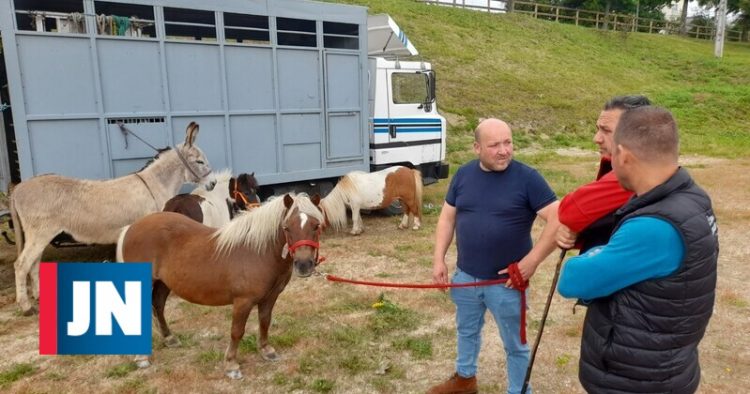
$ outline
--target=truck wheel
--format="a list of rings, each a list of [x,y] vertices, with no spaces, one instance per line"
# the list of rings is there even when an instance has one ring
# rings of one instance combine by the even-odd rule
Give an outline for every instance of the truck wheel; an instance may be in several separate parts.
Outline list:
[[[389,206],[385,208],[378,210],[378,214],[386,216],[395,216],[403,214],[403,209],[400,201],[396,200]]]

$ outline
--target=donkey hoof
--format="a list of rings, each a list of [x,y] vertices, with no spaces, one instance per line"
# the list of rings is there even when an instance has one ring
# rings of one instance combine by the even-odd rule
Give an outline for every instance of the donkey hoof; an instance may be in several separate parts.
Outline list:
[[[237,370],[229,370],[231,371],[227,371],[226,376],[234,380],[239,380],[243,378],[241,371]]]
[[[141,369],[147,368],[151,366],[151,364],[147,356],[142,358],[138,357],[135,360],[136,366]]]
[[[22,315],[25,316],[32,316],[37,314],[38,313],[36,308],[32,306],[27,309],[22,310]]]
[[[164,343],[166,347],[171,348],[177,348],[181,346],[181,343],[179,339],[173,335],[170,335],[164,339]]]

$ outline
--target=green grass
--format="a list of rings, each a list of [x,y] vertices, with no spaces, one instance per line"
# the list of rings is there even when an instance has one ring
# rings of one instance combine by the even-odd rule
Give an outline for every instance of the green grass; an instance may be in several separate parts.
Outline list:
[[[121,378],[126,376],[130,373],[138,369],[137,365],[133,362],[126,362],[128,363],[119,364],[112,367],[107,370],[105,374],[106,378]]]
[[[311,385],[311,389],[316,392],[325,393],[331,392],[336,384],[333,381],[325,379],[316,379]]]
[[[349,373],[350,375],[354,375],[365,372],[374,368],[374,363],[367,355],[358,353],[352,353],[345,356],[338,360],[338,366]]]
[[[336,2],[369,6],[369,14],[388,13],[394,18],[418,49],[422,58],[431,62],[438,75],[437,93],[439,110],[455,119],[449,130],[448,156],[451,163],[462,163],[473,157],[470,151],[471,131],[480,117],[498,117],[510,122],[514,129],[517,148],[532,146],[550,147],[575,146],[593,150],[592,136],[596,118],[604,102],[615,94],[646,94],[658,105],[666,107],[674,113],[681,131],[683,152],[732,158],[745,155],[750,146],[750,71],[750,44],[727,42],[723,59],[713,57],[713,42],[654,34],[609,32],[538,20],[519,14],[494,14],[427,5],[411,0],[340,0]]]
[[[414,359],[428,359],[432,357],[433,351],[432,342],[429,337],[423,337],[419,338],[399,338],[394,341],[393,346],[399,350],[408,350]]]
[[[0,372],[0,387],[4,387],[9,384],[14,382],[24,377],[25,376],[33,373],[35,369],[32,364],[24,363],[18,363],[13,365],[8,369],[4,371]]]
[[[573,357],[567,354],[563,354],[558,356],[557,356],[555,360],[555,363],[558,368],[562,368],[569,364],[569,363],[572,358]]]
[[[247,334],[240,340],[239,347],[239,351],[241,354],[250,353],[258,353],[257,344],[257,338],[255,334]]]
[[[212,350],[205,351],[198,354],[197,359],[198,363],[206,365],[211,364],[221,361],[224,357],[223,353],[217,350],[212,349]]]
[[[381,293],[379,299],[373,306],[377,312],[369,317],[369,329],[378,336],[396,331],[413,329],[419,324],[419,317],[416,312],[400,306],[385,298],[384,294]]]

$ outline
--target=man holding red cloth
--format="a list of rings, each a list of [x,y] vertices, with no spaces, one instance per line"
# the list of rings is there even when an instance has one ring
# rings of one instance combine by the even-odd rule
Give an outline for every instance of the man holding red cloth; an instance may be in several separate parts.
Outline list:
[[[557,234],[557,242],[560,247],[567,249],[575,248],[580,249],[581,255],[592,247],[607,244],[614,226],[614,212],[628,201],[633,193],[622,188],[612,171],[611,156],[613,149],[613,136],[621,115],[629,109],[650,105],[650,100],[643,95],[617,96],[606,103],[597,121],[594,141],[599,147],[601,158],[599,171],[595,181],[581,186],[563,198],[558,211],[560,224]]]

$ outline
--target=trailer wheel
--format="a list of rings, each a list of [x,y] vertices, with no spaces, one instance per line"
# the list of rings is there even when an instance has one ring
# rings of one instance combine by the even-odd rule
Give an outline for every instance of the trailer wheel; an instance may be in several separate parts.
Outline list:
[[[378,210],[377,211],[378,214],[385,216],[395,216],[403,214],[403,208],[400,201],[396,200],[389,206],[385,208]]]

